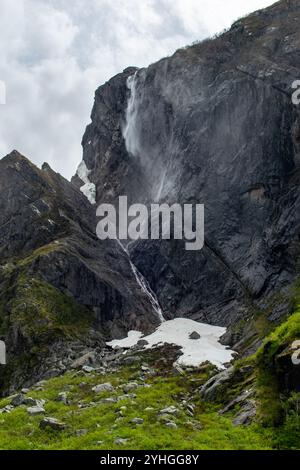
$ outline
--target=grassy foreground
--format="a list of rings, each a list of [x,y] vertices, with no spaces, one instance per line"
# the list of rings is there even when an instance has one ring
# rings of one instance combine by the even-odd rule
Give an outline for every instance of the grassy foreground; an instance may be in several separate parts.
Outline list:
[[[157,370],[144,380],[141,380],[140,363],[129,366],[122,366],[115,372],[104,376],[93,372],[89,374],[80,371],[69,372],[62,376],[48,381],[38,391],[34,388],[27,393],[28,396],[46,400],[45,409],[45,416],[56,417],[68,426],[64,431],[42,430],[38,427],[44,416],[29,416],[25,406],[16,407],[11,413],[0,415],[0,449],[96,449],[101,450],[126,448],[131,449],[155,450],[160,449],[189,449],[193,450],[212,449],[271,449],[273,445],[273,431],[255,424],[245,427],[234,427],[229,416],[225,418],[218,415],[218,406],[202,402],[198,391],[199,387],[208,377],[210,367],[184,375],[176,374],[171,369]],[[159,415],[159,411],[174,405],[179,413],[172,417],[178,428],[169,428]],[[117,403],[105,403],[102,399],[123,396],[123,385],[133,381],[143,386],[138,387]],[[96,384],[110,382],[114,387],[114,391],[97,394],[91,390]],[[191,399],[195,406],[194,417],[190,415],[184,404],[184,399]],[[65,405],[57,400],[59,392],[67,391],[69,404]],[[143,356],[143,360],[154,365],[156,358]],[[8,404],[10,399],[0,400],[0,409]],[[143,424],[132,424],[134,418],[143,418]],[[115,443],[119,438],[128,440],[122,445]],[[136,394],[135,399],[129,394]]]

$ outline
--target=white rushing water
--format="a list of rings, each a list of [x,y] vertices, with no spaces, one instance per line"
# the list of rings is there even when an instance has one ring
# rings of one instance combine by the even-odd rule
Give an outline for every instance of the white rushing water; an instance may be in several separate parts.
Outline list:
[[[133,263],[130,258],[130,254],[119,240],[117,240],[118,243],[122,249],[126,254],[128,257],[132,271],[134,275],[136,280],[142,291],[149,299],[152,306],[154,310],[157,314],[158,318],[161,323],[165,321],[161,307],[155,294],[151,288],[148,282]]]
[[[137,128],[137,116],[138,112],[137,97],[137,71],[135,74],[131,76],[127,79],[127,87],[130,92],[129,98],[126,111],[126,120],[125,125],[123,129],[123,135],[125,142],[127,151],[133,155],[137,156],[139,152],[139,142]]]
[[[220,343],[220,338],[226,333],[226,328],[214,326],[196,322],[185,318],[175,318],[177,319],[163,322],[151,335],[145,336],[140,332],[134,331],[129,332],[127,337],[121,340],[114,340],[106,344],[112,348],[121,347],[127,349],[135,346],[140,339],[145,339],[148,343],[143,349],[149,349],[160,344],[175,344],[181,348],[182,354],[175,363],[180,365],[197,367],[207,361],[215,365],[220,369],[224,369],[224,365],[233,359],[234,352]],[[199,339],[191,339],[191,333],[198,333]]]
[[[163,316],[162,310],[155,294],[152,290],[148,282],[145,278],[138,270],[131,260],[130,261],[131,267],[137,281],[142,291],[146,294],[150,301],[154,310],[155,310],[161,323],[165,321],[164,317]]]

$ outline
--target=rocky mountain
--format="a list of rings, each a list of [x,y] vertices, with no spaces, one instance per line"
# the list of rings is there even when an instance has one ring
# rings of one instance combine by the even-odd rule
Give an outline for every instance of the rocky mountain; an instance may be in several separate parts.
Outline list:
[[[205,203],[205,248],[198,252],[186,252],[182,242],[148,241],[130,244],[131,257],[157,295],[166,318],[183,317],[223,326],[234,326],[235,334],[229,338],[232,344],[252,334],[244,331],[245,322],[259,312],[264,312],[271,321],[279,321],[288,312],[287,289],[299,274],[299,151],[300,131],[299,108],[292,103],[293,82],[299,78],[300,51],[300,3],[293,0],[282,0],[237,22],[222,35],[179,50],[173,55],[143,69],[128,68],[97,90],[90,124],[83,138],[83,158],[95,186],[97,202],[116,202],[119,195],[127,195],[130,202]],[[78,177],[73,182],[80,185]]]
[[[273,6],[238,21],[220,36],[187,47],[145,69],[130,67],[97,89],[90,123],[83,138],[83,161],[70,184],[46,164],[40,170],[15,150],[0,161],[0,336],[6,343],[8,364],[0,369],[0,385],[2,394],[63,373],[79,359],[95,352],[98,366],[106,341],[124,336],[132,328],[150,334],[160,322],[162,313],[166,319],[185,318],[229,329],[222,341],[245,357],[256,351],[265,336],[294,309],[292,290],[299,274],[299,171],[300,131],[299,108],[292,103],[293,82],[299,78],[300,51],[300,4],[294,0],[282,0]],[[205,245],[202,251],[186,251],[184,241],[139,241],[123,246],[114,241],[99,241],[95,233],[97,204],[115,202],[120,195],[127,195],[130,203],[149,203],[156,202],[205,204]],[[289,335],[286,344],[297,335]]]
[[[46,164],[40,170],[15,151],[0,161],[0,252],[1,256],[0,277],[0,333],[6,344],[8,365],[0,370],[1,389],[32,383],[39,377],[50,376],[65,370],[87,346],[101,348],[106,337],[121,337],[130,329],[141,329],[150,330],[159,323],[156,311],[138,282],[136,273],[132,268],[128,256],[115,241],[102,243],[95,235],[96,222],[94,209],[83,194]]]

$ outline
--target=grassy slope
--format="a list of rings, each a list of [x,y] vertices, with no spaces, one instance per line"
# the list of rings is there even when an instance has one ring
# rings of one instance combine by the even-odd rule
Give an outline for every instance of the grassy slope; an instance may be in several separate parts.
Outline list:
[[[299,415],[294,412],[299,403],[296,394],[284,400],[278,393],[276,371],[274,367],[276,354],[284,349],[292,341],[300,336],[300,312],[296,311],[286,322],[275,330],[265,341],[258,353],[245,361],[237,361],[237,368],[248,363],[255,364],[255,379],[260,412],[259,417],[260,422],[246,427],[234,427],[231,421],[232,415],[219,416],[218,411],[222,406],[202,402],[198,390],[200,385],[206,381],[211,372],[211,368],[190,372],[183,376],[174,374],[171,365],[173,358],[167,366],[157,367],[157,359],[166,356],[160,351],[145,353],[137,364],[129,366],[120,366],[117,371],[103,376],[97,373],[87,374],[81,371],[69,372],[60,377],[47,381],[43,389],[38,391],[33,388],[28,395],[34,398],[42,398],[47,400],[45,407],[46,416],[56,417],[67,424],[67,429],[62,433],[39,429],[40,416],[33,417],[28,415],[25,407],[20,407],[8,414],[0,414],[0,449],[110,449],[121,448],[114,443],[117,438],[129,439],[123,448],[130,449],[243,449],[300,448],[300,428]],[[132,380],[144,383],[140,378],[141,363],[146,361],[155,369],[156,373],[146,378],[146,382],[150,387],[141,387],[134,391],[137,396],[135,400],[129,398],[117,403],[100,403],[104,397],[123,395],[122,385]],[[180,411],[174,420],[178,426],[177,430],[169,428],[158,419],[158,411],[172,405],[178,407]],[[115,392],[96,395],[91,389],[95,384],[110,382],[115,386]],[[190,417],[185,408],[179,406],[180,398],[191,399],[196,406],[194,417]],[[58,393],[67,390],[70,401],[69,406],[57,401]],[[246,386],[234,382],[226,393],[233,396]],[[285,411],[285,418],[279,423],[274,422],[274,415],[279,407]],[[131,421],[135,417],[144,418],[144,425],[134,425]],[[78,404],[94,402],[95,406],[88,408],[79,408]],[[85,429],[88,433],[83,436],[76,436],[76,430]],[[120,420],[118,412],[122,406],[127,406]],[[6,405],[10,400],[6,399],[0,401],[0,408]],[[146,407],[153,407],[153,411],[147,411]]]
[[[96,374],[87,375],[82,372],[70,372],[58,378],[47,381],[43,391],[31,390],[29,396],[46,399],[46,416],[59,418],[68,425],[66,431],[58,433],[38,429],[41,417],[28,416],[25,407],[20,407],[8,414],[0,414],[0,449],[110,449],[119,448],[114,443],[117,437],[129,439],[125,447],[131,449],[244,449],[300,448],[300,430],[299,415],[294,413],[298,405],[298,396],[280,397],[275,357],[294,340],[300,338],[300,314],[298,289],[295,296],[295,313],[267,337],[261,349],[252,357],[236,363],[236,369],[250,363],[255,369],[249,380],[255,384],[259,406],[259,423],[246,427],[234,427],[231,421],[232,415],[218,416],[218,410],[225,404],[214,405],[202,402],[198,392],[199,386],[206,381],[209,375],[209,370],[190,373],[183,376],[173,374],[170,364],[166,369],[158,368],[155,376],[146,379],[151,388],[138,388],[136,401],[127,400],[113,404],[100,403],[101,398],[109,395],[95,396],[91,389],[93,385],[108,381],[117,386],[139,377],[141,364],[120,367],[117,371],[104,377]],[[19,266],[13,298],[10,304],[10,320],[19,326],[25,336],[35,345],[34,337],[43,338],[36,351],[32,350],[30,354],[38,356],[46,343],[46,336],[75,337],[90,327],[90,312],[51,286],[38,279],[30,278],[27,274],[27,266],[31,264],[32,259],[25,259]],[[171,405],[178,406],[180,396],[191,397],[196,406],[195,416],[191,418],[183,407],[176,419],[177,429],[168,428],[158,420],[158,410]],[[247,380],[243,382],[234,380],[222,394],[227,400],[236,396],[248,386]],[[56,400],[58,393],[68,390],[71,403],[67,406]],[[78,408],[79,401],[88,403],[93,401],[97,404],[91,408]],[[144,418],[144,424],[139,426],[130,423],[134,417]],[[142,359],[152,365],[156,362],[150,352]],[[123,420],[118,420],[118,411],[123,404],[126,408]],[[80,429],[87,429],[87,435],[79,437],[75,433]],[[8,399],[0,401],[0,409],[8,403]],[[116,389],[113,395],[123,395],[122,390]],[[0,306],[0,318],[4,313],[4,305]],[[146,407],[153,407],[154,411],[146,411]],[[78,387],[83,380],[87,385]],[[9,275],[16,270],[11,268]],[[102,446],[96,443],[103,440]]]
[[[45,407],[47,416],[56,417],[68,424],[67,431],[59,433],[50,430],[46,431],[38,429],[41,418],[28,416],[25,407],[20,407],[9,414],[0,415],[0,449],[116,449],[121,448],[114,443],[117,438],[128,439],[125,449],[267,449],[272,447],[272,433],[256,425],[238,428],[233,426],[230,419],[218,416],[216,406],[202,403],[200,398],[192,401],[196,406],[196,412],[192,419],[183,407],[175,419],[179,429],[170,429],[158,420],[158,411],[168,406],[174,405],[178,408],[178,399],[181,394],[185,396],[194,392],[207,377],[207,373],[199,372],[183,376],[163,373],[147,379],[150,388],[142,387],[133,392],[137,395],[136,400],[127,399],[115,404],[99,403],[103,397],[124,395],[122,389],[115,388],[115,392],[96,395],[91,389],[93,385],[109,381],[116,387],[139,377],[140,365],[123,367],[115,373],[106,376],[86,375],[81,372],[71,372],[47,382],[43,391],[33,391],[28,394],[35,398],[43,398],[47,400]],[[68,390],[71,405],[65,405],[55,400],[62,390]],[[83,403],[96,402],[94,407],[81,410],[78,406],[79,401]],[[131,420],[136,417],[144,419],[144,425],[132,425]],[[118,412],[121,406],[126,406],[123,419],[118,420]],[[85,436],[77,437],[75,432],[85,428],[88,432]],[[9,400],[1,400],[0,407],[6,405]],[[146,411],[146,407],[153,407],[154,411]],[[83,380],[87,385],[78,387]],[[103,440],[103,444],[96,443]]]

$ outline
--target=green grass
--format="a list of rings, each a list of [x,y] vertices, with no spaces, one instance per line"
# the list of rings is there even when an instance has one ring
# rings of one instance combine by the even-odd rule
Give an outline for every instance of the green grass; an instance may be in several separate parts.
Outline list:
[[[94,320],[93,312],[78,303],[71,297],[63,293],[48,283],[36,277],[31,277],[23,267],[20,271],[16,270],[11,278],[11,282],[7,281],[7,289],[1,297],[0,306],[0,334],[11,338],[12,332],[17,332],[20,346],[0,375],[0,389],[3,394],[10,382],[15,380],[21,373],[28,377],[48,355],[54,341],[61,340],[81,340],[88,335]]]
[[[18,279],[14,298],[11,303],[11,321],[18,326],[26,337],[35,338],[41,338],[45,335],[53,334],[66,336],[83,335],[91,325],[92,321],[92,314],[88,309],[80,305],[71,297],[67,296],[51,285],[40,279],[36,278],[31,278],[25,275],[21,274]]]
[[[260,404],[260,418],[264,425],[270,426],[280,424],[284,421],[283,404],[280,395],[280,379],[281,371],[277,361],[278,356],[291,345],[293,341],[300,338],[300,309],[298,307],[295,313],[290,316],[285,322],[274,330],[265,340],[255,357],[257,365],[257,386],[259,394]]]
[[[88,375],[83,376],[82,372],[74,372],[48,381],[43,391],[31,391],[28,396],[46,399],[46,416],[56,417],[66,423],[68,427],[64,432],[45,431],[38,428],[42,417],[30,417],[27,413],[25,407],[19,407],[9,414],[0,415],[0,449],[121,449],[114,443],[117,438],[128,439],[125,449],[190,449],[194,450],[211,449],[270,449],[272,445],[272,433],[256,425],[245,427],[234,427],[230,419],[218,416],[216,406],[205,404],[198,398],[194,401],[196,408],[194,418],[190,417],[184,408],[179,408],[179,413],[174,420],[178,424],[178,429],[170,429],[158,419],[158,412],[165,407],[173,405],[177,407],[179,398],[195,391],[207,377],[203,372],[184,376],[177,376],[172,374],[160,375],[146,379],[150,388],[142,387],[133,392],[138,397],[134,400],[127,399],[114,404],[104,404],[99,402],[103,397],[124,395],[122,389],[115,388],[115,392],[96,395],[91,389],[93,385],[104,382],[111,382],[116,388],[131,380],[137,380],[139,370],[135,367],[123,367],[117,372],[106,376]],[[56,400],[58,393],[64,390],[68,390],[71,405],[64,405]],[[97,402],[93,408],[79,409],[79,403]],[[137,417],[144,419],[144,425],[135,425],[130,421]],[[121,406],[126,406],[122,420],[116,420]],[[75,432],[80,429],[88,430],[86,435],[78,437]],[[8,399],[0,401],[0,408],[8,403]],[[146,411],[146,407],[153,407],[154,411]],[[80,382],[86,382],[85,386],[79,387]],[[103,440],[102,446],[96,443]]]

